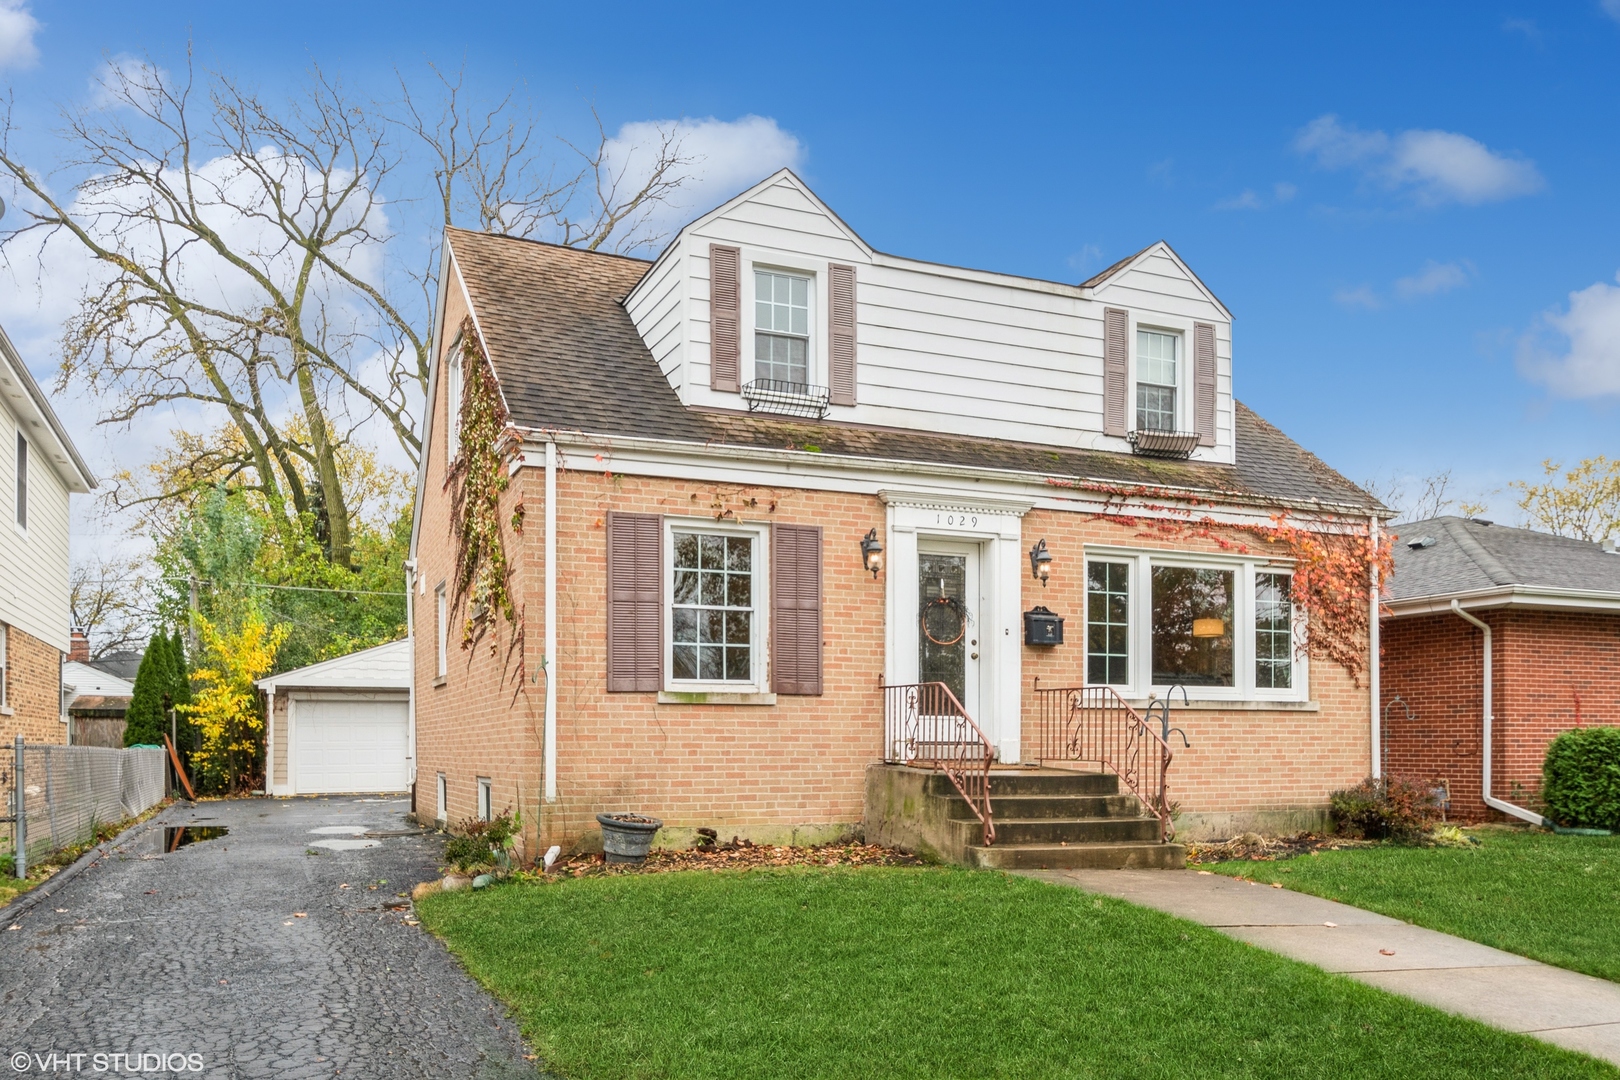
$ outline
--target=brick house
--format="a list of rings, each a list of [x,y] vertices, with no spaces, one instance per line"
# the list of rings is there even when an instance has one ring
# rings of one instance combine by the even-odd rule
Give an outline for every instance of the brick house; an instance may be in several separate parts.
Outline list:
[[[1393,576],[1382,625],[1383,756],[1388,776],[1443,784],[1450,793],[1449,816],[1464,822],[1515,817],[1540,822],[1534,810],[1546,748],[1558,733],[1580,725],[1620,724],[1620,558],[1612,547],[1469,518],[1447,516],[1400,525]]]
[[[991,761],[1001,841],[1061,842],[1049,826],[1016,820],[1019,800],[1062,789],[1099,815],[1147,784],[1121,756],[1159,742],[1162,726],[1142,713],[1177,685],[1173,717],[1192,745],[1176,740],[1167,800],[1185,837],[1320,825],[1328,793],[1369,773],[1373,703],[1364,677],[1303,654],[1286,558],[1249,552],[1229,537],[1282,516],[1327,530],[1376,529],[1388,511],[1233,398],[1231,314],[1166,243],[1156,243],[1078,286],[927,263],[875,251],[786,170],[687,224],[654,262],[460,230],[447,231],[412,551],[416,811],[447,822],[518,808],[530,843],[591,844],[600,810],[640,810],[665,820],[661,843],[684,844],[703,826],[765,842],[825,840],[855,830],[902,838],[889,811],[943,796],[939,812],[959,825],[974,792],[930,777],[940,757]],[[514,620],[457,591],[456,462],[472,364],[486,356],[503,407],[510,480],[498,514]],[[1109,760],[1120,776],[1081,791],[1051,771],[1083,767],[1073,738],[1061,748],[1045,727],[1055,707],[1124,739]],[[1159,822],[1106,822],[1096,836],[1160,838]]]
[[[96,484],[41,390],[5,333],[0,329],[0,512],[6,520],[0,524],[0,740],[8,746],[19,732],[29,742],[66,743],[69,735],[61,665],[70,648],[69,560],[69,495],[89,492]]]

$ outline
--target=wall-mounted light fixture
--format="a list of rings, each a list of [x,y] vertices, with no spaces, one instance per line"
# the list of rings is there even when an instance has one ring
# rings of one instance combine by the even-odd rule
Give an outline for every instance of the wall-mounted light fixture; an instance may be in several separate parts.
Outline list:
[[[881,570],[883,563],[883,546],[877,538],[877,531],[874,526],[860,542],[861,555],[863,568],[870,571],[875,580]]]
[[[1053,556],[1048,549],[1045,539],[1041,538],[1030,550],[1030,560],[1033,578],[1039,580],[1044,588],[1050,575]]]

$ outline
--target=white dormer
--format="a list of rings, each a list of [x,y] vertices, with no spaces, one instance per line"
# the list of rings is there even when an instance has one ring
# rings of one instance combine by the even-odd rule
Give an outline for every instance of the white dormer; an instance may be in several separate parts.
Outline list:
[[[788,170],[783,170],[686,226],[627,297],[625,306],[664,373],[687,406],[735,410],[826,410],[826,420],[1130,453],[1137,428],[1198,434],[1194,460],[1233,461],[1231,314],[1164,242],[1157,243],[1078,286],[928,263],[875,252]]]

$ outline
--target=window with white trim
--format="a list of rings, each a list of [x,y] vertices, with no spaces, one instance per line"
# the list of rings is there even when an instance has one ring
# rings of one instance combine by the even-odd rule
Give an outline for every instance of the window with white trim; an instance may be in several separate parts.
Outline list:
[[[493,818],[492,781],[488,778],[479,777],[477,781],[477,816],[480,821],[491,821]]]
[[[436,677],[443,678],[447,673],[448,631],[448,610],[446,584],[442,582],[435,589],[435,613]]]
[[[1136,425],[1137,430],[1177,431],[1177,404],[1179,335],[1155,330],[1137,329],[1136,391]]]
[[[10,673],[9,658],[9,625],[0,622],[0,709],[9,708],[9,677]]]
[[[17,527],[26,531],[28,523],[29,442],[22,433],[18,432],[16,436],[15,480],[15,518]]]
[[[445,773],[439,772],[436,776],[436,820],[441,823],[446,822],[448,815],[447,780]]]
[[[453,462],[459,454],[460,417],[463,395],[462,337],[458,336],[446,357],[446,410],[447,460]]]
[[[759,528],[729,527],[670,519],[667,539],[666,684],[671,690],[701,690],[705,685],[731,692],[749,692],[758,689],[763,679],[764,534]]]
[[[775,271],[755,269],[755,379],[802,386],[810,384],[810,312],[811,278]]]
[[[1306,662],[1301,647],[1303,627],[1291,598],[1291,574],[1264,559],[1088,549],[1086,563],[1086,683],[1112,686],[1128,697],[1147,698],[1180,684],[1194,697],[1247,699],[1304,700],[1308,695]]]

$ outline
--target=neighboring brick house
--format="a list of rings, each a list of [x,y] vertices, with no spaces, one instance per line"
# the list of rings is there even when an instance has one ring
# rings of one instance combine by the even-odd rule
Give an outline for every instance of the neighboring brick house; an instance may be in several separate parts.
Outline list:
[[[67,743],[68,733],[62,678],[62,663],[70,647],[69,561],[69,494],[89,492],[96,483],[14,346],[0,328],[0,517],[0,661],[0,740],[8,746],[19,732],[30,742]]]
[[[1382,623],[1383,751],[1388,776],[1444,785],[1450,794],[1449,817],[1464,821],[1520,817],[1540,821],[1535,811],[1546,747],[1558,733],[1580,725],[1620,725],[1620,560],[1611,543],[1602,545],[1470,518],[1450,516],[1396,525],[1395,570]],[[1482,749],[1490,738],[1489,766],[1491,806],[1483,798],[1487,762]],[[1487,640],[1491,673],[1487,702],[1485,674]]]
[[[1222,535],[1222,526],[1269,526],[1277,514],[1324,528],[1377,528],[1385,508],[1232,398],[1231,314],[1162,241],[1078,285],[942,266],[875,252],[786,170],[685,226],[655,262],[457,230],[447,232],[412,550],[416,808],[448,822],[520,809],[531,843],[590,843],[599,810],[637,810],[662,817],[670,844],[705,826],[762,841],[829,839],[862,825],[868,770],[888,757],[885,685],[946,684],[1004,765],[1035,757],[1038,688],[1098,684],[1139,711],[1177,682],[1193,688],[1174,716],[1193,744],[1175,749],[1171,785],[1183,837],[1321,825],[1328,794],[1370,772],[1372,697],[1344,667],[1300,655],[1285,558],[1246,553]],[[454,509],[469,346],[489,359],[507,416],[511,483],[498,505],[517,626],[457,595]],[[1065,644],[1025,646],[1023,614],[1040,605],[1068,619]],[[1199,533],[1176,525],[1206,515],[1221,523]]]

